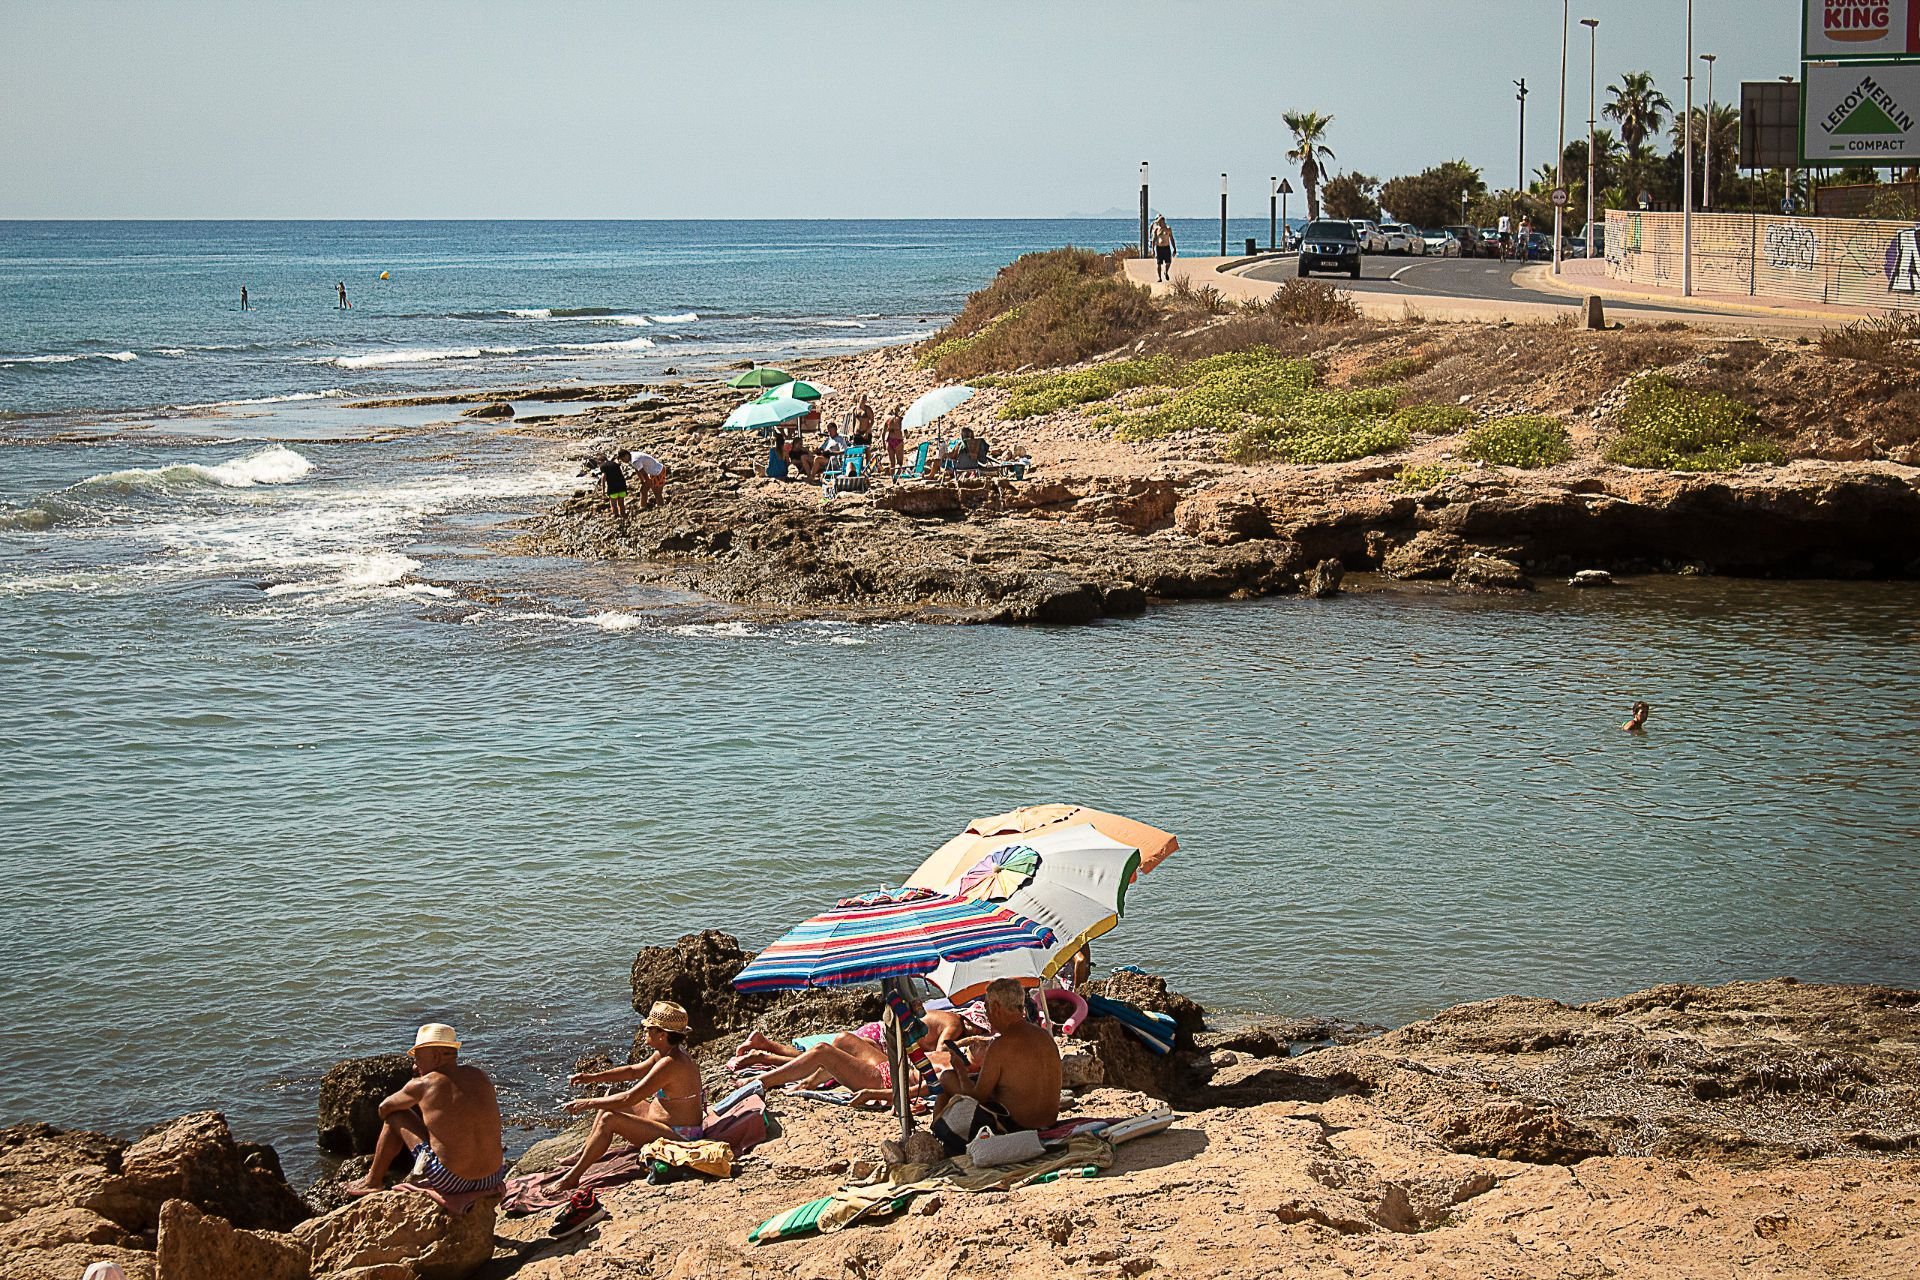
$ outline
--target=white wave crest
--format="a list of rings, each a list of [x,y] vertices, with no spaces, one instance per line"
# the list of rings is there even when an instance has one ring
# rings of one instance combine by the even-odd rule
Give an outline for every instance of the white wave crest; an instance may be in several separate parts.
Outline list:
[[[627,327],[648,327],[652,322],[647,316],[637,315],[615,315],[588,317],[588,322],[594,324]]]
[[[180,405],[175,407],[181,409],[202,409],[300,402],[322,399],[343,397],[351,393],[342,389],[329,389],[324,391],[295,393],[284,395]]]
[[[547,319],[552,317],[552,310],[548,308],[529,308],[525,309],[508,309],[505,314],[525,319]]]
[[[495,349],[471,347],[452,349],[413,349],[371,353],[366,355],[333,357],[325,362],[341,368],[358,369],[462,359],[477,359],[489,353],[510,354],[513,348]]]
[[[137,354],[131,351],[108,353],[54,354],[0,357],[0,366],[19,364],[60,364],[92,359],[102,359],[123,363],[138,360]]]
[[[216,465],[188,463],[152,468],[132,468],[88,477],[74,487],[90,487],[131,491],[146,488],[163,488],[185,484],[210,484],[231,488],[246,488],[258,485],[290,484],[307,475],[312,469],[310,461],[298,452],[276,444]]]
[[[552,344],[545,348],[529,348],[525,350],[557,349],[587,351],[640,350],[654,347],[655,343],[650,338],[637,337],[630,339],[598,343],[568,343]]]
[[[856,320],[825,319],[816,322],[825,327],[840,328],[863,329],[867,327],[863,322]]]
[[[398,582],[421,567],[421,562],[396,552],[378,552],[350,562],[341,574],[333,580],[277,583],[266,588],[265,594],[270,597],[305,594],[326,591],[355,591],[389,586]]]
[[[173,357],[185,357],[188,353],[185,348],[169,347],[165,348],[158,348],[155,353],[162,356]]]
[[[654,322],[664,324],[689,323],[698,321],[702,318],[696,313],[689,312],[680,314],[666,315],[658,315],[651,317]]]

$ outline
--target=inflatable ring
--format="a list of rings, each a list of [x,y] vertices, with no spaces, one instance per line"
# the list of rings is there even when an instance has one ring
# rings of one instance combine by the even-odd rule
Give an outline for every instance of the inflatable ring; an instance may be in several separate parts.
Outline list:
[[[1085,1000],[1073,991],[1057,988],[1046,991],[1049,1017],[1068,1035],[1074,1035],[1089,1017],[1089,1009]],[[1063,1003],[1070,1007],[1067,1014],[1063,1019],[1056,1014],[1055,1007]]]

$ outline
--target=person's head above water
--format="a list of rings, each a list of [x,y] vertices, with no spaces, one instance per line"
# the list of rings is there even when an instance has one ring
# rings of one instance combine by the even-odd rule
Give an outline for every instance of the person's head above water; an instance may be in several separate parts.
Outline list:
[[[1643,701],[1636,701],[1631,708],[1631,719],[1622,727],[1630,731],[1639,730],[1646,722],[1650,713],[1650,705]]]

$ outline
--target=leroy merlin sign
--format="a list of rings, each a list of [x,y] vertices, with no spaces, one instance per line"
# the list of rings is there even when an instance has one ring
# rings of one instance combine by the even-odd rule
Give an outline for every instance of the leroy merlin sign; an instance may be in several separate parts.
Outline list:
[[[1883,165],[1920,163],[1920,61],[1890,62],[1850,61],[1805,67],[1802,138],[1803,162],[1809,165],[1830,165],[1850,162]]]

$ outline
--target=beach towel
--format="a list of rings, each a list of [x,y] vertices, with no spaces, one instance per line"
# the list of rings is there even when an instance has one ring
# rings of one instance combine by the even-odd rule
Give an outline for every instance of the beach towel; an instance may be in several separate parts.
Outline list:
[[[736,1161],[768,1138],[764,1098],[756,1094],[735,1100],[724,1117],[710,1110],[704,1116],[705,1140],[727,1145]],[[556,1169],[548,1172],[508,1179],[503,1189],[502,1211],[511,1216],[543,1211],[566,1204],[571,1193],[553,1189],[566,1170]],[[616,1152],[611,1152],[586,1170],[579,1184],[582,1189],[600,1190],[644,1179],[653,1167],[643,1152],[624,1145]]]
[[[1131,1004],[1097,995],[1090,995],[1085,998],[1092,1014],[1115,1018],[1156,1054],[1163,1055],[1171,1051],[1175,1039],[1177,1024],[1171,1016],[1142,1010]]]
[[[731,1177],[734,1169],[734,1151],[726,1142],[713,1140],[687,1141],[660,1139],[649,1144],[640,1153],[645,1160],[678,1168],[688,1169],[717,1178]]]

